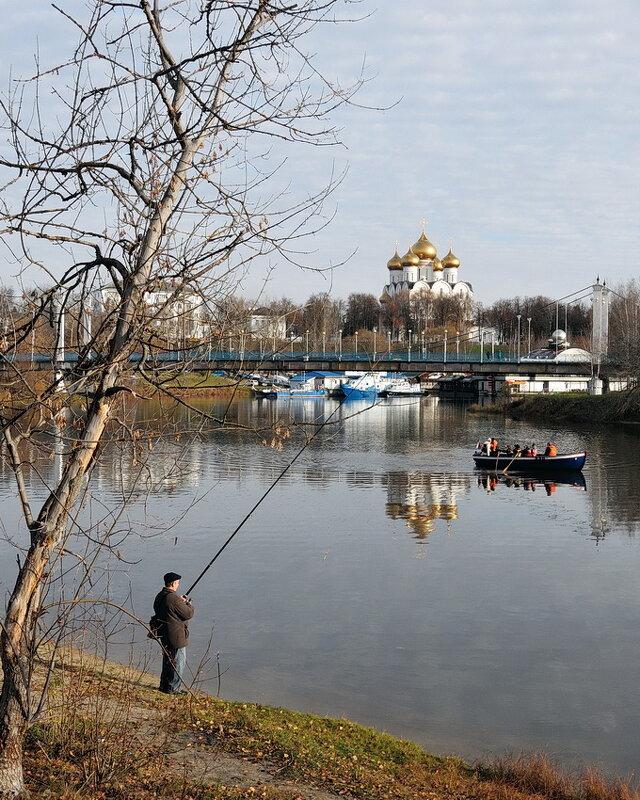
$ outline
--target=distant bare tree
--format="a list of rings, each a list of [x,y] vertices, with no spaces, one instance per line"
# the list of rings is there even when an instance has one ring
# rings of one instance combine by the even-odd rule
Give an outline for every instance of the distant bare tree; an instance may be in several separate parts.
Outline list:
[[[71,530],[78,534],[76,514],[106,434],[137,439],[132,423],[116,413],[129,389],[130,357],[138,355],[137,373],[161,392],[166,388],[148,360],[159,331],[146,300],[151,284],[171,284],[164,310],[188,292],[211,298],[225,297],[254,258],[273,252],[295,261],[293,241],[312,230],[317,214],[335,181],[314,197],[280,205],[285,194],[274,178],[283,159],[270,160],[271,145],[326,145],[338,141],[326,117],[356,89],[334,86],[319,73],[303,42],[319,23],[334,23],[344,0],[304,0],[292,5],[273,0],[176,0],[161,7],[160,0],[93,0],[58,12],[78,31],[78,46],[51,65],[37,63],[35,76],[13,84],[12,93],[1,101],[4,139],[13,150],[3,149],[2,229],[0,235],[6,254],[23,272],[23,280],[42,288],[30,305],[30,313],[4,338],[4,355],[19,350],[45,319],[59,332],[74,303],[84,312],[108,288],[117,300],[93,319],[89,335],[77,341],[77,360],[71,373],[54,363],[43,386],[29,386],[16,362],[6,375],[1,422],[6,457],[13,470],[29,537],[2,623],[0,650],[4,677],[0,699],[0,796],[11,799],[23,793],[22,746],[24,734],[39,708],[32,679],[42,611],[52,560],[69,556],[65,544]],[[31,495],[28,477],[30,447],[54,449],[61,468],[42,503]],[[162,319],[163,309],[153,309],[155,320]],[[59,427],[61,415],[72,424]]]
[[[614,288],[616,289],[610,294],[611,300],[609,312],[609,355],[624,373],[635,378],[635,385],[640,384],[640,282],[636,279],[632,279]]]
[[[372,330],[380,324],[380,304],[377,298],[373,294],[359,293],[354,293],[349,296],[347,300],[344,318],[344,329],[345,335],[351,335],[360,330]]]
[[[333,300],[327,292],[312,295],[306,302],[302,311],[302,325],[305,332],[309,330],[310,344],[312,348],[318,349],[327,338],[334,339],[342,323],[342,301]]]

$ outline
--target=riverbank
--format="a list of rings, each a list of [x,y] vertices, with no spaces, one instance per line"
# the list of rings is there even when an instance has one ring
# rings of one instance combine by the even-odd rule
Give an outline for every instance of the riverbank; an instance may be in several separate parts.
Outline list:
[[[106,800],[236,800],[338,800],[346,797],[376,800],[639,800],[640,795],[621,782],[607,783],[593,771],[571,779],[557,772],[544,757],[513,759],[472,766],[456,758],[435,756],[414,744],[344,720],[327,718],[249,703],[230,702],[196,691],[175,699],[156,692],[157,677],[138,669],[100,662],[74,650],[58,663],[51,685],[47,715],[28,734],[24,769],[32,800],[99,798]]]
[[[524,395],[506,402],[485,406],[473,405],[468,408],[469,413],[490,414],[501,414],[518,419],[542,419],[563,422],[604,423],[640,423],[640,391],[631,392],[615,393],[598,396],[592,396],[585,393],[564,393]]]
[[[191,372],[177,372],[173,374],[163,375],[162,390],[166,393],[173,394],[181,398],[195,398],[200,397],[209,398],[252,397],[253,393],[247,380],[224,375],[216,375],[206,372],[201,373]],[[141,378],[136,378],[131,385],[137,392],[146,397],[152,396],[159,391],[157,387]]]

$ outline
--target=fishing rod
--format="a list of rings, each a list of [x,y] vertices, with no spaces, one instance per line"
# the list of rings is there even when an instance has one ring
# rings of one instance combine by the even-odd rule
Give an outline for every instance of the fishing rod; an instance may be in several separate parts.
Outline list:
[[[284,476],[291,468],[306,449],[314,440],[340,409],[347,398],[345,396],[333,411],[320,425],[316,431],[305,443],[294,457],[285,467],[232,532],[210,561],[201,572],[193,583],[185,593],[188,597],[207,572],[252,515]],[[363,375],[360,380],[365,377]]]

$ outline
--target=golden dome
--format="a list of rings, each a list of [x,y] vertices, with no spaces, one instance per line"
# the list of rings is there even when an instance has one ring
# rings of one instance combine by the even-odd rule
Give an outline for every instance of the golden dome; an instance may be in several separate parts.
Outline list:
[[[402,269],[402,260],[396,249],[391,259],[387,262],[387,266],[389,270]]]
[[[435,246],[428,240],[424,232],[423,232],[418,240],[411,249],[422,260],[434,259],[436,257],[437,253]]]
[[[379,299],[379,303],[383,304],[390,300],[391,299],[388,293],[385,289]]]
[[[443,267],[460,267],[460,260],[453,254],[451,247],[448,253],[442,261]]]
[[[417,266],[420,260],[419,256],[415,252],[411,246],[408,251],[402,258],[402,266]]]
[[[434,272],[439,272],[443,270],[444,269],[443,264],[443,263],[437,256],[434,260],[433,267]]]

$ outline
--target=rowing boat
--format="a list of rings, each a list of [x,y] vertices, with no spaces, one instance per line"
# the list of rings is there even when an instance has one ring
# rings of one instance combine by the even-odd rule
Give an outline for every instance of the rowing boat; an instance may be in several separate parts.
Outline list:
[[[503,452],[488,456],[476,450],[473,455],[475,466],[482,469],[497,470],[508,469],[512,471],[536,471],[534,472],[561,470],[582,470],[586,460],[586,452],[582,452],[570,454],[560,454],[553,456],[538,455],[534,456],[517,456]]]

